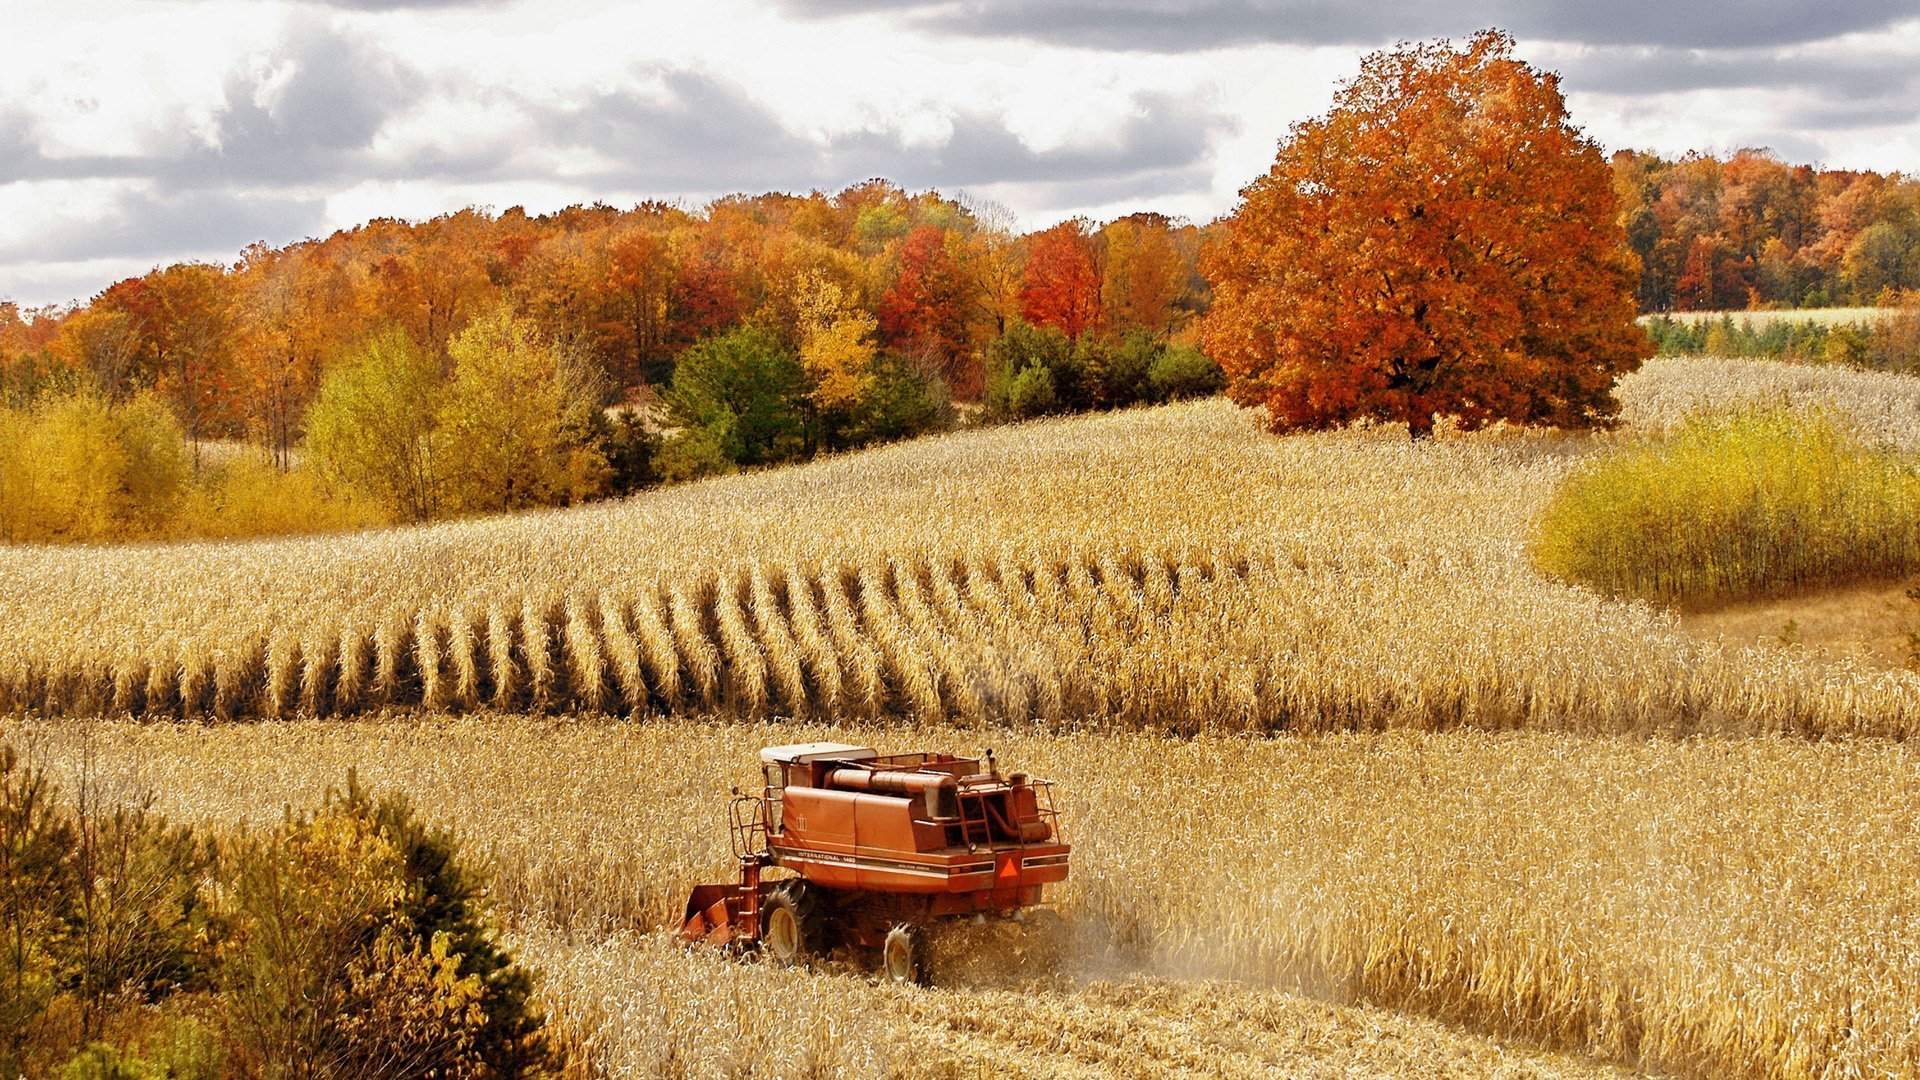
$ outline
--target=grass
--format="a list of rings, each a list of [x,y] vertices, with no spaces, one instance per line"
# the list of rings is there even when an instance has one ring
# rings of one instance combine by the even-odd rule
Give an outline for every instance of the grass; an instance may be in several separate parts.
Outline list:
[[[1824,415],[1774,410],[1697,418],[1663,440],[1625,445],[1570,475],[1540,518],[1532,547],[1534,560],[1545,572],[1621,595],[1663,602],[1714,602],[1827,585],[1893,578],[1920,568],[1920,475],[1911,459],[1863,446]]]

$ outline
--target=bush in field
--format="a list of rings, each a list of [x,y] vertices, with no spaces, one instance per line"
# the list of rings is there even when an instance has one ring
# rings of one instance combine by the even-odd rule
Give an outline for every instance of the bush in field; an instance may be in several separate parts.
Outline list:
[[[21,765],[12,748],[0,746],[0,1076],[20,1076],[33,1066],[41,1022],[58,989],[63,969],[61,949],[65,930],[75,916],[78,889],[71,856],[74,836],[71,824],[57,803],[44,773]]]
[[[1074,343],[1057,328],[1015,321],[987,348],[986,383],[983,405],[989,420],[1020,419],[1054,411],[1073,411],[1091,406],[1093,397],[1086,352],[1076,352]]]
[[[164,535],[192,474],[185,436],[164,405],[146,395],[118,407],[88,390],[43,400],[31,411],[0,409],[0,542],[92,541]]]
[[[353,530],[388,525],[396,519],[387,506],[361,494],[358,490],[332,481],[310,465],[283,471],[262,455],[244,455],[207,467],[182,501],[171,532],[178,536],[232,539]]]
[[[1824,416],[1774,411],[1695,419],[1665,441],[1626,447],[1570,476],[1537,523],[1531,555],[1543,571],[1612,592],[1661,601],[1707,601],[1819,584],[1902,575],[1920,568],[1920,478],[1912,461],[1857,444]]]
[[[893,352],[882,352],[873,361],[871,372],[872,379],[857,413],[845,433],[845,445],[853,446],[917,437],[952,426],[954,415],[949,389],[940,377],[909,358]]]
[[[320,810],[265,834],[240,833],[217,845],[152,813],[148,804],[106,809],[84,783],[73,802],[63,801],[43,772],[20,765],[11,748],[0,746],[0,1076],[59,1074],[64,1080],[178,1080],[225,1075],[343,1077],[523,1077],[548,1075],[554,1064],[532,996],[532,977],[497,943],[480,876],[461,858],[452,835],[422,823],[403,800],[373,800],[351,780],[345,794],[330,794]]]
[[[223,1018],[242,1068],[261,1072],[290,1061],[323,1063],[317,1074],[375,1078],[537,1076],[549,1065],[540,1018],[531,1005],[531,978],[493,939],[489,918],[480,901],[481,880],[460,860],[451,834],[422,825],[402,800],[374,801],[352,781],[344,794],[331,794],[318,814],[292,819],[270,836],[245,839],[233,853],[232,911],[235,933],[218,969]]]

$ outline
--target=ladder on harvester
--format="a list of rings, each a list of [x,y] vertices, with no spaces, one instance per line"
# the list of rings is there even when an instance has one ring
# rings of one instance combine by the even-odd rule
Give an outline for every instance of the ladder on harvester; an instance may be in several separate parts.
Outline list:
[[[983,792],[969,792],[963,788],[958,794],[962,838],[970,850],[980,846],[991,846],[992,834],[986,802],[987,794]]]

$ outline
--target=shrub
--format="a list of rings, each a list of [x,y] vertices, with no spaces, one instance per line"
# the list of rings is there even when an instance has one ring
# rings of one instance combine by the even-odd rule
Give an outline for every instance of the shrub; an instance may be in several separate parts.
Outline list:
[[[154,536],[163,533],[190,478],[186,440],[165,406],[145,395],[119,407],[86,389],[66,396],[46,398],[29,412],[0,409],[0,540],[82,542]]]
[[[1220,392],[1225,385],[1225,375],[1219,364],[1198,350],[1188,346],[1175,346],[1167,349],[1154,361],[1147,376],[1153,401],[1161,403],[1192,398],[1209,396]]]
[[[79,885],[73,866],[74,831],[43,771],[22,765],[11,747],[0,746],[0,1075],[12,1077],[28,1072],[40,1021],[54,997],[63,972],[62,939],[77,914]]]
[[[234,848],[231,900],[235,934],[219,965],[222,1015],[243,1069],[261,1070],[289,1061],[325,1061],[333,1074],[365,1078],[426,1076],[480,1077],[541,1075],[549,1063],[541,1018],[533,1007],[531,977],[495,942],[490,917],[481,902],[481,880],[460,860],[451,834],[420,824],[404,800],[372,800],[351,778],[345,793],[330,793],[319,813],[291,819],[270,837],[246,839]]]
[[[388,504],[382,504],[352,488],[331,481],[310,465],[283,471],[262,456],[243,455],[207,468],[182,503],[173,531],[176,535],[218,538],[242,538],[361,529],[389,524],[394,520]]]
[[[1047,367],[1032,365],[1021,370],[1012,380],[1008,387],[1006,408],[1009,416],[1015,419],[1026,419],[1054,412],[1059,402],[1053,374]]]
[[[954,414],[949,389],[939,375],[897,353],[883,352],[875,360],[872,367],[872,381],[846,434],[847,445],[860,445],[915,437],[951,427]]]
[[[1536,564],[1548,573],[1612,592],[1666,602],[1720,600],[1820,584],[1900,575],[1920,568],[1920,480],[1911,461],[1857,444],[1824,416],[1772,411],[1692,420],[1666,441],[1627,446],[1568,477],[1537,523],[1530,551]]]
[[[1036,411],[1016,411],[1012,401],[1015,382],[1025,376],[1028,401],[1038,390],[1041,376],[1025,374],[1031,369],[1041,369],[1051,390],[1052,399],[1042,411],[1062,410],[1073,411],[1090,407],[1094,398],[1087,367],[1088,353],[1077,352],[1072,341],[1061,330],[1015,321],[988,348],[984,408],[989,419],[1002,420],[1037,415]]]

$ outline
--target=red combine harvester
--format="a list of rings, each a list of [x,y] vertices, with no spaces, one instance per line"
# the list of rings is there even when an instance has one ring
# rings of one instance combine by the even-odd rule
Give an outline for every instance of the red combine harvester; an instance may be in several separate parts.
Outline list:
[[[737,948],[761,947],[780,962],[801,963],[843,942],[880,949],[882,971],[893,980],[925,982],[929,975],[925,949],[925,928],[943,918],[1015,911],[1041,902],[1045,885],[1066,879],[1070,849],[1061,837],[1049,783],[1017,773],[1000,775],[990,750],[980,759],[928,753],[879,754],[871,748],[829,742],[766,748],[760,753],[766,786],[760,795],[736,795],[731,807],[733,848],[741,869],[738,883],[698,885],[688,903],[681,939]],[[762,872],[776,866],[796,875],[769,881]]]

